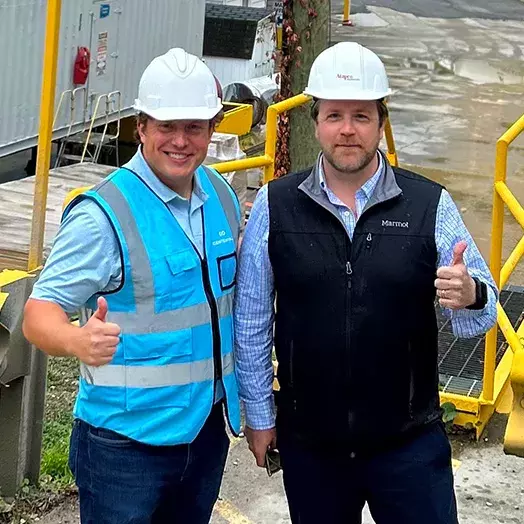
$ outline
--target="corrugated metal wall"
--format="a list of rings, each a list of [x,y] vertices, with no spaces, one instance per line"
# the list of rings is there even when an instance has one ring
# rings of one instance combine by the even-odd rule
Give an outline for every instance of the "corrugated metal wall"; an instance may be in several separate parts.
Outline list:
[[[56,98],[56,105],[62,92],[73,87],[72,82],[73,66],[78,46],[88,46],[91,51],[91,66],[88,85],[88,116],[100,94],[118,90],[122,92],[123,115],[131,114],[140,76],[151,59],[172,47],[179,46],[201,57],[202,51],[205,9],[205,0],[93,0],[63,0]],[[40,92],[45,30],[46,0],[0,0],[0,157],[35,145],[38,131]],[[55,128],[55,137],[65,134],[70,118],[68,101],[62,107]],[[75,114],[75,131],[82,128],[83,112],[80,106]],[[80,96],[77,104],[82,107],[83,101]]]

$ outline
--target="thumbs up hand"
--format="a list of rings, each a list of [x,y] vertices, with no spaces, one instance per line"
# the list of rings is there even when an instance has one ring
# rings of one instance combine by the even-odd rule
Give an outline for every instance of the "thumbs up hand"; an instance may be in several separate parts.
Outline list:
[[[437,271],[437,278],[435,281],[435,285],[439,302],[442,307],[456,310],[464,308],[474,303],[476,298],[476,289],[475,282],[469,274],[464,263],[464,253],[468,247],[466,242],[460,241],[454,246],[452,262],[450,266],[444,267],[440,267]]]
[[[97,303],[98,308],[85,325],[78,331],[79,335],[75,342],[73,351],[76,357],[86,364],[93,366],[100,366],[109,363],[112,359],[120,340],[119,336],[121,332],[120,327],[116,324],[107,322],[108,305],[105,297],[99,297]]]

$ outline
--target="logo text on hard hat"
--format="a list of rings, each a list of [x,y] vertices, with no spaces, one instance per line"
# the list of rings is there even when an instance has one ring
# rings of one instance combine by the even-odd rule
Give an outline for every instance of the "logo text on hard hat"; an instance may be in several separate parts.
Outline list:
[[[347,81],[355,80],[357,81],[361,79],[357,78],[350,74],[347,74],[337,73],[337,78],[340,79]]]

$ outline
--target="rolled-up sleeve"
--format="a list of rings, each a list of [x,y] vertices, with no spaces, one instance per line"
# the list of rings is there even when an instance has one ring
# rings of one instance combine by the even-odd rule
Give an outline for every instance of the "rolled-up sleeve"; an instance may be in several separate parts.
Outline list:
[[[86,303],[90,297],[102,291],[108,291],[117,287],[121,278],[121,266],[118,242],[109,221],[97,204],[88,200],[84,200],[74,207],[64,220],[54,240],[52,249],[38,280],[33,289],[31,298],[53,302],[69,313],[75,312]]]
[[[245,408],[247,426],[256,430],[270,429],[275,426],[275,413],[273,395],[273,367],[272,363],[274,304],[275,296],[273,274],[268,252],[269,216],[267,185],[260,190],[254,203],[241,245],[234,311],[236,368],[240,396]]]

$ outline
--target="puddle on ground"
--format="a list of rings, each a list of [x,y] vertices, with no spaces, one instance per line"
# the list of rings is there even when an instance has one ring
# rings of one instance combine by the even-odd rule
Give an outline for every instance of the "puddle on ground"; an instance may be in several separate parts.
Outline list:
[[[389,57],[384,59],[386,66],[394,66],[407,69],[424,70],[428,71],[441,75],[452,75],[470,80],[476,84],[524,85],[524,60],[471,59],[461,58],[456,59],[443,57],[435,60],[430,59],[412,58],[403,58]]]

